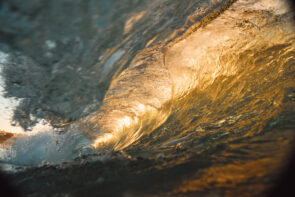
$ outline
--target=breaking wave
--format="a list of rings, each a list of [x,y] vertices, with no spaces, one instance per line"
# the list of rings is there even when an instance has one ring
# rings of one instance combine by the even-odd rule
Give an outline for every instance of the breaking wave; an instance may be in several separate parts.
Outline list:
[[[6,98],[16,98],[17,102],[12,119],[15,124],[26,130],[33,129],[37,132],[17,134],[3,142],[0,156],[3,162],[19,165],[38,165],[46,163],[59,163],[74,159],[85,151],[126,150],[132,154],[133,150],[144,149],[151,155],[161,152],[173,155],[171,147],[176,146],[201,151],[209,148],[197,141],[210,134],[210,139],[220,139],[224,142],[261,134],[272,125],[278,124],[284,115],[285,99],[294,97],[295,30],[292,21],[293,16],[286,2],[277,0],[239,1],[211,1],[178,3],[169,1],[153,1],[153,3],[134,3],[131,14],[126,7],[113,12],[97,14],[89,7],[86,15],[82,10],[79,16],[83,22],[78,23],[81,33],[72,26],[72,33],[61,31],[57,37],[51,37],[45,30],[29,36],[22,34],[15,36],[11,42],[15,42],[16,48],[12,48],[6,43],[2,43],[2,75],[4,86],[4,94]],[[30,19],[24,17],[22,24],[27,32],[32,32],[36,27],[30,26]],[[101,6],[108,10],[118,6],[112,1],[102,1]],[[42,119],[50,125],[45,131],[36,126]],[[37,45],[32,41],[42,35]],[[121,17],[116,17],[119,12]]]

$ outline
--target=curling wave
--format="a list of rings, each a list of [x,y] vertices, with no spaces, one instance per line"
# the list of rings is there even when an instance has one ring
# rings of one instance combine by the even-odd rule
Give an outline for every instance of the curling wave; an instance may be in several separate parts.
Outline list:
[[[128,68],[117,77],[113,79],[109,88],[98,111],[94,112],[81,120],[72,127],[86,133],[89,138],[93,141],[92,145],[96,148],[109,148],[117,150],[122,149],[139,139],[142,135],[150,133],[166,121],[172,111],[181,110],[182,100],[193,91],[203,91],[214,83],[215,79],[225,76],[236,76],[236,81],[241,76],[248,65],[240,65],[241,58],[240,54],[255,50],[256,51],[283,45],[288,43],[289,50],[294,50],[294,29],[290,20],[278,23],[277,18],[291,13],[285,1],[270,1],[266,0],[256,1],[247,1],[239,0],[217,18],[176,43],[162,52],[159,46],[146,49],[140,52],[132,62]]]
[[[192,0],[183,2],[177,1],[148,1],[146,9],[144,1],[129,15],[125,9],[121,12],[122,20],[115,17],[112,1],[102,1],[105,5],[89,11],[95,13],[102,7],[110,9],[114,12],[103,13],[101,18],[97,15],[91,16],[92,24],[87,14],[81,26],[87,36],[76,35],[74,30],[66,33],[71,35],[68,39],[62,37],[56,41],[47,38],[40,49],[26,39],[22,42],[15,42],[29,54],[13,53],[7,49],[10,57],[3,65],[3,75],[5,87],[5,96],[19,98],[12,120],[27,131],[43,118],[52,126],[43,132],[36,127],[37,132],[19,134],[4,142],[0,151],[0,161],[22,165],[35,165],[48,162],[55,163],[71,160],[80,155],[96,149],[103,152],[103,150],[144,149],[150,154],[166,151],[175,155],[173,147],[189,146],[189,150],[205,151],[208,145],[207,141],[201,141],[207,136],[217,144],[219,138],[223,142],[258,134],[278,123],[271,120],[281,117],[283,102],[291,95],[294,84],[294,50],[295,32],[292,20],[293,15],[285,1],[271,0],[206,1],[203,4]],[[104,29],[117,34],[101,39],[105,34]],[[77,20],[69,27],[76,27]],[[90,35],[95,36],[89,40]]]

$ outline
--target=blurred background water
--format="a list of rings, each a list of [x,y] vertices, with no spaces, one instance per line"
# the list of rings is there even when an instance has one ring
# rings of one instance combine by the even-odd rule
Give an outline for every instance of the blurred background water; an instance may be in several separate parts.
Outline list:
[[[108,1],[35,0],[27,1],[12,0],[0,2],[0,27],[1,107],[1,126],[2,132],[0,156],[2,164],[32,167],[59,164],[82,156],[82,147],[92,145],[98,149],[90,153],[103,154],[112,150],[119,151],[131,160],[156,160],[158,164],[135,169],[139,174],[152,169],[159,170],[158,174],[172,169],[177,178],[172,185],[152,190],[175,196],[204,195],[234,195],[246,190],[245,196],[259,195],[272,187],[287,163],[294,135],[295,70],[295,32],[292,13],[287,2],[275,0],[243,1],[218,0],[186,1],[163,0],[143,1],[134,0]],[[105,160],[102,155],[98,160]]]

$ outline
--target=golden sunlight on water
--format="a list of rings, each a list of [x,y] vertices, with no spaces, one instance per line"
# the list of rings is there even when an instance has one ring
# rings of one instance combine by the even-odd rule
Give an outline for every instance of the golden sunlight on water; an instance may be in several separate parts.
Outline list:
[[[275,0],[238,0],[230,6],[226,4],[223,8],[199,21],[194,21],[192,16],[187,20],[196,24],[190,26],[180,25],[179,29],[173,29],[174,33],[157,44],[153,43],[159,35],[151,36],[149,42],[145,43],[146,48],[136,52],[135,57],[130,59],[130,64],[123,69],[128,52],[127,47],[123,48],[121,43],[106,50],[106,57],[99,57],[99,60],[105,60],[105,64],[97,68],[100,78],[95,80],[103,81],[112,75],[108,88],[98,108],[76,119],[67,127],[61,128],[70,131],[63,135],[45,136],[36,140],[36,146],[29,146],[32,141],[23,139],[15,149],[19,156],[9,160],[22,165],[23,160],[30,164],[39,164],[52,158],[52,162],[60,161],[66,156],[71,159],[82,155],[80,151],[84,146],[94,153],[77,159],[80,163],[71,170],[59,171],[70,174],[69,179],[81,176],[80,170],[85,168],[87,176],[93,176],[94,184],[88,187],[111,185],[118,180],[120,186],[126,183],[131,191],[136,189],[135,182],[146,188],[136,196],[149,196],[146,192],[150,189],[157,192],[157,196],[264,196],[280,177],[289,160],[291,147],[294,142],[295,112],[295,28],[290,10],[285,1]],[[123,23],[122,33],[128,36],[149,11],[139,11],[130,15]],[[111,165],[102,163],[90,164],[91,156],[100,158],[109,152],[122,154],[118,161],[110,155]],[[11,141],[15,140],[10,133],[0,132],[0,143]],[[46,180],[40,177],[45,183],[50,175],[56,175],[56,168],[48,169],[45,165]],[[25,188],[32,181],[38,182],[38,177],[33,180],[20,179]],[[48,147],[44,142],[45,140],[53,151],[47,157]],[[178,32],[186,28],[186,32],[177,38]],[[35,153],[31,163],[29,151]],[[72,106],[66,101],[59,106]],[[143,186],[142,180],[152,182]],[[164,177],[159,182],[153,177]],[[172,23],[173,18],[162,25]],[[38,152],[39,146],[46,150]],[[23,143],[30,148],[23,149]],[[122,61],[120,65],[116,65],[116,61]],[[112,170],[112,165],[119,168]],[[53,177],[52,182],[59,178]]]
[[[248,1],[238,1],[231,7],[205,27],[198,30],[168,49],[165,54],[165,65],[170,72],[170,76],[174,83],[172,115],[162,126],[130,147],[130,151],[137,150],[142,154],[140,147],[145,146],[155,151],[160,148],[163,154],[168,154],[172,151],[184,151],[177,160],[176,164],[183,164],[189,161],[201,162],[203,157],[212,162],[209,167],[181,176],[181,184],[170,192],[171,196],[193,195],[207,196],[208,192],[214,196],[264,196],[273,186],[288,163],[294,139],[294,126],[292,122],[294,118],[295,56],[295,30],[292,17],[279,15],[288,11],[284,2],[274,1],[260,1],[256,4]],[[166,162],[166,167],[175,165],[175,161]],[[157,136],[157,142],[152,142],[148,139]],[[266,9],[274,5],[273,12]],[[278,129],[276,125],[282,125]]]
[[[220,104],[214,111],[208,109],[205,113],[212,114],[211,119],[227,116],[230,117],[233,112],[227,112],[228,108],[234,109],[234,114],[239,114],[239,127],[243,128],[248,124],[252,125],[244,135],[249,136],[259,133],[264,126],[265,122],[262,118],[266,120],[277,116],[280,112],[279,106],[283,98],[283,90],[279,83],[287,87],[289,83],[287,79],[282,78],[287,69],[285,66],[292,60],[294,48],[294,27],[290,19],[280,18],[284,13],[289,13],[288,8],[284,2],[272,1],[261,1],[257,2],[237,1],[227,10],[214,20],[204,27],[197,30],[174,45],[169,47],[164,54],[155,46],[139,53],[128,68],[113,80],[101,106],[98,111],[88,116],[74,126],[88,134],[94,141],[93,147],[112,146],[116,150],[124,148],[131,144],[145,134],[149,133],[166,121],[172,111],[176,111],[180,114],[187,108],[192,109],[197,107],[184,103],[188,96],[198,99],[192,103],[201,109],[207,106],[200,105],[201,94],[206,94],[215,105]],[[256,116],[242,120],[243,114],[260,114],[264,116]],[[241,103],[245,100],[247,104],[243,107],[234,106],[234,103]],[[256,94],[251,100],[248,94]],[[204,122],[210,119],[203,117]],[[194,125],[201,124],[198,120]],[[268,113],[263,113],[269,108]],[[182,131],[178,136],[183,135]]]
[[[294,131],[289,129],[282,135],[280,130],[278,128],[275,135],[274,133],[268,134],[261,139],[257,138],[253,141],[251,139],[244,142],[230,145],[233,151],[223,151],[214,157],[220,157],[221,154],[224,157],[233,158],[233,162],[227,164],[226,160],[220,161],[208,168],[202,169],[189,176],[183,176],[180,185],[178,186],[170,192],[171,195],[175,195],[183,193],[188,193],[196,191],[201,193],[210,190],[210,188],[215,188],[210,192],[213,196],[222,194],[222,196],[265,196],[271,188],[277,184],[273,182],[274,177],[280,177],[283,170],[288,164],[284,162],[290,159],[290,151],[293,147],[292,144],[293,139],[288,138],[292,136]],[[255,141],[264,141],[263,145],[256,144]],[[240,160],[241,154],[244,159]]]

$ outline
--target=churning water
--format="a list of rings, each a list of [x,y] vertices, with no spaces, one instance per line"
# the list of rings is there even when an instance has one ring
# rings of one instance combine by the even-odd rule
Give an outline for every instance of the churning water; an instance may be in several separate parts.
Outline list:
[[[152,158],[164,157],[168,160],[161,168],[177,165],[198,159],[207,160],[209,164],[193,174],[191,178],[183,180],[171,193],[201,190],[214,182],[221,187],[242,183],[254,176],[267,177],[279,171],[285,163],[281,162],[289,151],[289,145],[293,138],[295,110],[295,27],[293,23],[293,15],[286,2],[278,0],[240,0],[236,1],[224,0],[180,1],[164,0],[142,1],[130,0],[80,1],[76,4],[57,0],[46,3],[47,9],[41,9],[43,4],[25,4],[19,8],[28,11],[15,13],[9,9],[9,3],[3,3],[1,7],[1,21],[6,16],[2,31],[0,61],[3,98],[1,98],[1,129],[12,132],[14,136],[2,142],[0,157],[3,163],[27,166],[49,164],[56,164],[72,160],[82,154],[123,150],[130,155]],[[8,127],[8,116],[17,127]],[[20,127],[31,132],[14,132]],[[29,11],[40,9],[35,15]]]

